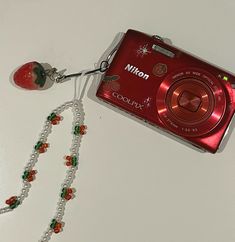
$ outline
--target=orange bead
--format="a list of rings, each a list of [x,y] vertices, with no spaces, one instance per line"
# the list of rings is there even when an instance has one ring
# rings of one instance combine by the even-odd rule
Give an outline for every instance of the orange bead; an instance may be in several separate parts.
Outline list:
[[[59,121],[61,121],[61,117],[60,116],[56,116],[54,120]]]
[[[72,188],[68,188],[67,191],[69,193],[73,193],[73,189]]]
[[[42,147],[47,148],[49,147],[49,144],[48,143],[44,143],[42,146]]]
[[[72,198],[72,196],[68,194],[65,196],[66,201],[67,200],[73,199]]]
[[[34,175],[38,172],[35,170],[31,170],[30,173],[32,175]]]
[[[61,232],[60,231],[60,229],[58,228],[54,228],[54,232],[57,233]]]
[[[44,148],[40,148],[38,151],[40,152],[38,153],[44,153],[45,151],[45,149]]]
[[[8,199],[4,202],[8,205],[10,205],[10,199]]]
[[[61,229],[62,228],[62,224],[61,223],[57,223],[55,227],[56,228]]]
[[[54,125],[57,125],[58,123],[58,121],[56,120],[54,120],[50,122]]]
[[[85,125],[81,125],[80,128],[80,134],[85,135],[83,134],[87,134],[86,133],[87,126]]]
[[[14,196],[10,197],[10,198],[6,200],[6,204],[9,205],[10,205],[16,201],[17,200],[17,196]]]
[[[65,159],[69,161],[73,160],[72,159],[72,157],[70,156],[66,156]]]
[[[30,182],[34,180],[33,176],[28,176],[27,181]]]

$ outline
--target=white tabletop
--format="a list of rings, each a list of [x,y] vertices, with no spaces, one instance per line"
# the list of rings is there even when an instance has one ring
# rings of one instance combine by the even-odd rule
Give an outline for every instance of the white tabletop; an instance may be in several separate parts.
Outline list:
[[[218,154],[201,153],[159,132],[149,128],[127,116],[99,103],[95,98],[90,78],[84,98],[85,122],[88,127],[88,133],[83,138],[80,150],[80,163],[77,175],[73,185],[77,190],[75,199],[68,202],[63,220],[65,224],[63,232],[52,236],[51,241],[92,242],[233,242],[235,238],[235,132],[231,132],[224,148]],[[46,117],[54,108],[73,98],[73,81],[57,85],[45,91],[37,92],[24,91],[14,87],[9,80],[14,69],[27,61],[47,62],[61,70],[66,68],[68,73],[93,67],[118,33],[123,32],[130,28],[169,38],[177,46],[235,73],[235,33],[234,29],[235,17],[235,2],[231,0],[222,1],[216,0],[142,1],[126,0],[112,1],[108,0],[92,1],[57,1],[1,0],[0,15],[0,107],[1,114],[0,127],[0,203],[2,207],[8,197],[19,194],[22,184],[21,176]],[[63,156],[68,154],[71,138],[71,112],[64,112],[64,121],[58,126],[54,127],[48,141],[52,145],[46,154],[41,155],[36,166],[38,173],[27,198],[21,206],[11,212],[0,215],[0,242],[35,242],[39,240],[53,217],[65,172]]]

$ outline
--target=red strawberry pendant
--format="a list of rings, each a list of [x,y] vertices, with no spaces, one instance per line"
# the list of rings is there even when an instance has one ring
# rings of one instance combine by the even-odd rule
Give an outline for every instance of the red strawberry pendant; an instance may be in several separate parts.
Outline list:
[[[45,70],[41,64],[35,61],[24,64],[14,73],[13,79],[15,84],[20,87],[25,89],[32,90],[38,90],[43,88],[45,84],[47,77],[46,71]]]

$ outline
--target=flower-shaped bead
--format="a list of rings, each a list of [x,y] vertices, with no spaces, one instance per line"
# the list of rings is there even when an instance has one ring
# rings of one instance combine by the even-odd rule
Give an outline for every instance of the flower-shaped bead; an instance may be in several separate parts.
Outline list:
[[[47,118],[48,121],[50,121],[52,125],[55,125],[59,124],[59,123],[62,119],[62,117],[53,112],[53,113],[50,114]]]
[[[40,141],[38,141],[34,148],[36,148],[34,149],[40,153],[42,153],[46,152],[46,151],[49,146],[49,144],[48,143],[44,143]]]
[[[38,172],[35,170],[25,170],[22,176],[22,179],[26,181],[30,182],[34,180],[35,180],[35,174]]]
[[[80,135],[78,134],[82,135],[86,134],[87,126],[85,125],[76,125],[74,128],[74,134],[76,135]]]
[[[61,198],[62,198],[68,201],[69,200],[73,198],[74,198],[75,189],[69,188],[64,187],[62,190],[61,194]]]
[[[70,166],[75,167],[78,165],[77,157],[75,156],[67,156],[65,157],[66,163],[65,162],[66,166]]]
[[[61,232],[62,230],[62,225],[64,225],[60,222],[59,222],[55,219],[53,219],[50,225],[50,228],[53,229],[54,232],[57,233]]]
[[[11,197],[8,199],[7,199],[5,203],[8,205],[9,205],[10,208],[13,209],[19,206],[20,202],[21,201],[19,201],[17,196],[13,196]]]

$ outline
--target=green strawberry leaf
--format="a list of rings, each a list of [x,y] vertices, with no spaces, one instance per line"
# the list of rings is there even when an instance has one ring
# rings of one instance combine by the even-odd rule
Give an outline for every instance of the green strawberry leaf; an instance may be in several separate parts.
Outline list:
[[[46,74],[44,69],[41,65],[37,65],[33,70],[34,74],[35,72],[36,78],[35,83],[41,87],[43,87],[46,81]]]

